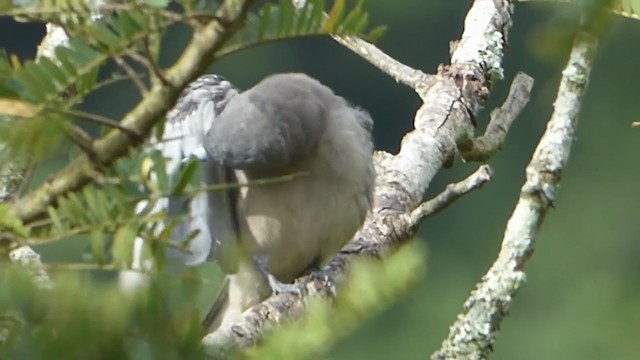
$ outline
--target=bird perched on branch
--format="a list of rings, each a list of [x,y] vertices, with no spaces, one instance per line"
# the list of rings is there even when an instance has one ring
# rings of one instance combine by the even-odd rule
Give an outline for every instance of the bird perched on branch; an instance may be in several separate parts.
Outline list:
[[[221,76],[206,75],[196,80],[184,91],[175,107],[169,114],[167,127],[188,129],[195,135],[191,140],[203,146],[197,149],[195,143],[185,143],[183,155],[197,155],[202,161],[203,181],[208,184],[237,183],[249,185],[223,191],[213,191],[191,201],[190,210],[193,219],[178,232],[186,233],[198,227],[201,233],[192,241],[188,262],[195,263],[209,259],[215,260],[227,275],[222,290],[203,323],[203,328],[208,332],[237,321],[245,310],[267,298],[274,292],[299,291],[291,282],[306,270],[321,265],[336,254],[360,227],[371,208],[375,174],[372,159],[373,147],[371,134],[373,121],[367,112],[350,104],[318,81],[304,74],[288,73],[269,76],[250,89],[240,92]],[[251,186],[254,181],[298,173],[291,180]]]

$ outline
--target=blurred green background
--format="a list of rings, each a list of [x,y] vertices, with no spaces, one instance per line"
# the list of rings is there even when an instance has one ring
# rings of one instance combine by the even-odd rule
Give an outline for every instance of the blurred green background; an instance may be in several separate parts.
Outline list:
[[[528,281],[517,297],[496,344],[494,359],[640,359],[640,192],[637,181],[640,177],[640,129],[631,129],[631,122],[640,120],[637,89],[640,78],[640,22],[610,15],[609,28],[602,41],[583,109],[577,138],[555,207],[546,218],[532,259],[527,267]],[[504,64],[506,79],[495,84],[490,101],[478,121],[485,125],[489,111],[502,102],[515,72],[524,71],[536,79],[531,101],[514,125],[501,151],[490,160],[496,178],[480,191],[470,194],[442,213],[424,223],[418,238],[428,247],[427,272],[418,287],[387,310],[367,322],[330,352],[333,359],[425,359],[441,343],[467,295],[497,255],[506,221],[510,215],[524,179],[524,169],[550,115],[560,75],[577,22],[573,8],[548,4],[517,5]],[[363,60],[329,39],[312,38],[267,45],[233,55],[213,65],[212,72],[220,73],[241,87],[248,87],[272,72],[303,71],[317,78],[354,103],[366,108],[376,120],[375,138],[378,149],[396,152],[402,135],[412,127],[413,116],[421,102],[411,89],[399,85]],[[373,24],[388,24],[389,30],[377,45],[399,60],[430,73],[448,60],[449,42],[459,38],[470,1],[444,1],[407,0],[369,2]],[[24,58],[31,58],[44,31],[42,26],[0,19],[0,46]],[[86,109],[113,117],[120,116],[139,99],[131,86],[121,85],[94,93],[83,105]],[[459,162],[451,169],[441,171],[425,196],[434,196],[448,183],[462,178],[478,166]],[[177,56],[189,35],[184,29],[173,29],[165,40],[166,63]],[[79,261],[77,247],[50,246],[42,250],[47,261]],[[207,289],[199,301],[204,310],[216,289]]]

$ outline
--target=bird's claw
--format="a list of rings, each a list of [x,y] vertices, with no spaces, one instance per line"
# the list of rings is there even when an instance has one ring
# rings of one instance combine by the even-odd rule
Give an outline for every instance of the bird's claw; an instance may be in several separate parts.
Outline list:
[[[304,294],[306,290],[304,286],[299,284],[292,284],[284,283],[278,280],[267,268],[266,264],[266,260],[263,256],[254,256],[254,262],[257,268],[267,279],[270,287],[274,295],[285,294],[291,294],[300,297]]]
[[[283,283],[279,281],[272,275],[268,275],[269,285],[274,295],[287,294],[291,294],[300,297],[305,293],[305,289],[303,285],[297,284],[291,284]]]

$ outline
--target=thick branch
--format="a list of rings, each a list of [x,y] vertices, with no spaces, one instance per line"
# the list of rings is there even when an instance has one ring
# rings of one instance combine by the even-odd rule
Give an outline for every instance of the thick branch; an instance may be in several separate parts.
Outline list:
[[[175,102],[182,89],[191,81],[205,70],[214,58],[216,52],[242,21],[252,0],[226,0],[217,11],[214,19],[195,31],[191,41],[176,64],[167,70],[166,77],[169,84],[159,83],[152,87],[140,103],[123,118],[121,125],[146,137]],[[77,189],[88,183],[97,166],[104,166],[127,154],[130,149],[141,144],[143,140],[139,137],[133,137],[128,133],[114,129],[104,137],[95,141],[94,147],[98,156],[98,164],[85,156],[79,157],[37,189],[16,201],[13,208],[18,218],[25,222],[33,221],[44,212],[47,206],[53,203],[58,196]]]
[[[533,251],[538,232],[547,211],[553,204],[562,174],[569,157],[571,145],[575,135],[578,117],[598,42],[595,36],[585,31],[580,31],[576,36],[567,66],[565,67],[551,118],[544,134],[526,170],[527,179],[521,191],[519,200],[506,228],[500,253],[492,266],[465,303],[463,312],[452,326],[449,334],[439,350],[432,355],[432,359],[486,359],[491,352],[502,320],[506,315],[514,296],[525,280],[525,274],[522,270]]]
[[[377,177],[374,210],[352,241],[320,272],[297,280],[313,293],[325,297],[333,297],[336,283],[341,283],[346,276],[348,265],[355,256],[378,257],[394,249],[400,244],[411,240],[414,229],[406,219],[408,214],[417,207],[430,182],[443,165],[451,161],[456,153],[456,140],[473,135],[472,117],[479,108],[488,93],[488,79],[496,72],[501,72],[502,44],[506,42],[506,32],[510,26],[512,5],[509,1],[486,0],[476,0],[468,13],[465,32],[452,58],[452,65],[444,67],[435,76],[421,77],[423,81],[412,85],[425,102],[415,116],[414,123],[415,129],[404,137],[400,151],[396,156],[379,151],[375,157]],[[229,347],[246,347],[254,345],[265,330],[286,319],[296,318],[304,314],[304,302],[308,294],[299,297],[288,295],[273,296],[246,311],[241,321],[206,336],[203,340],[204,346],[213,353]],[[479,34],[484,41],[469,41],[469,33]],[[468,91],[469,82],[482,91]]]

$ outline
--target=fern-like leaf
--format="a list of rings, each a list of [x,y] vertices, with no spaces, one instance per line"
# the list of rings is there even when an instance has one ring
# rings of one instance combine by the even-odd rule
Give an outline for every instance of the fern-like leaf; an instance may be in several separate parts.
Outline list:
[[[370,41],[374,41],[382,34],[383,28],[379,27],[369,30],[369,20],[368,15],[363,9],[364,0],[360,0],[348,11],[345,0],[335,0],[327,16],[324,12],[326,5],[325,0],[308,0],[302,9],[296,9],[293,5],[291,0],[279,0],[278,4],[266,4],[255,14],[249,14],[244,29],[236,34],[216,55],[220,57],[254,46],[268,42],[306,36],[331,35],[347,35],[358,36]]]
[[[74,120],[66,110],[78,104],[85,96],[99,87],[98,74],[103,65],[111,58],[118,57],[142,47],[145,40],[151,36],[162,33],[174,20],[157,15],[162,10],[156,9],[134,7],[133,10],[119,12],[97,20],[71,26],[74,35],[67,45],[56,47],[54,59],[41,58],[36,61],[28,61],[23,64],[13,62],[5,55],[0,55],[0,101],[8,99],[17,99],[37,110],[29,114],[28,119],[18,119],[2,126],[7,128],[0,132],[0,140],[9,150],[2,155],[6,158],[27,154],[37,160],[54,153],[62,138],[62,122]],[[18,12],[24,15],[44,14],[42,18],[67,11],[81,19],[90,17],[90,12],[82,1],[44,1],[34,6],[9,10],[9,14]],[[0,109],[0,115],[20,117],[21,114],[7,113]]]

